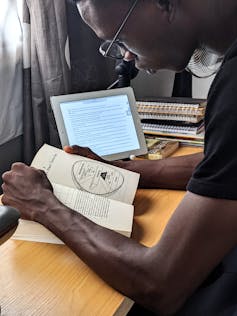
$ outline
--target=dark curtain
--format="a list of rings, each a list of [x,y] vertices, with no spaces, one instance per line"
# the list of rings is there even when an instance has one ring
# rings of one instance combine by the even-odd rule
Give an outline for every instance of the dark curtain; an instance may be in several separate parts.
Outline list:
[[[24,160],[26,163],[30,163],[36,151],[41,147],[43,143],[48,143],[56,146],[60,145],[58,136],[51,108],[49,99],[51,95],[64,94],[70,92],[70,70],[65,57],[65,49],[67,41],[67,28],[65,2],[56,0],[24,0],[24,14],[23,18],[24,26],[23,30],[27,30],[27,34],[23,33],[24,41],[24,83],[23,118]]]
[[[23,19],[24,57],[23,88],[24,92],[23,109],[24,162],[30,163],[37,150],[45,143],[60,147],[60,143],[50,103],[50,96],[64,94],[94,90],[104,89],[113,81],[114,65],[108,62],[98,53],[99,41],[89,28],[82,21],[77,10],[75,5],[65,0],[23,0],[23,9],[24,15]]]

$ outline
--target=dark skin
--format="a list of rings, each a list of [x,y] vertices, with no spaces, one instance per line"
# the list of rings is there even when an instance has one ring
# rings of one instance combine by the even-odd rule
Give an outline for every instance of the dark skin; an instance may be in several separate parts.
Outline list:
[[[200,153],[189,155],[164,159],[159,161],[144,160],[126,161],[119,161],[109,162],[105,160],[98,156],[88,148],[84,148],[77,146],[73,146],[71,147],[67,146],[63,148],[67,153],[80,155],[109,164],[125,169],[135,172],[140,174],[139,188],[151,188],[176,189],[185,190],[187,184],[190,178],[192,173],[196,166],[203,158],[203,153]]]
[[[36,221],[44,225],[60,238],[101,277],[117,290],[160,315],[169,315],[178,310],[228,252],[237,245],[237,201],[211,198],[187,192],[184,198],[173,214],[159,242],[149,249],[132,240],[94,224],[79,214],[61,204],[53,194],[51,186],[43,172],[19,163],[13,165],[11,170],[3,175],[3,203],[14,206],[21,211],[22,217]],[[181,69],[189,57],[194,46],[202,43],[222,53],[230,46],[237,33],[236,17],[237,7],[236,1],[203,1],[198,0],[170,1],[169,11],[152,1],[141,1],[121,34],[124,43],[128,49],[127,54],[129,58],[136,58],[137,66],[155,69],[168,66],[172,69]],[[115,165],[141,173],[140,185],[144,187],[184,189],[196,165],[202,158],[202,154],[183,157],[171,158],[160,161],[146,161],[114,162]],[[129,5],[128,1],[120,2],[110,0],[107,10],[101,10],[101,5],[96,5],[96,1],[84,0],[78,3],[78,9],[85,21],[101,37],[110,39],[127,11]],[[78,147],[64,149],[69,153],[79,154],[96,159],[101,159],[86,150]],[[178,47],[169,52],[173,41],[179,40],[178,35],[182,38]],[[139,28],[136,23],[138,16],[148,21]],[[147,34],[154,45],[150,45]],[[225,31],[221,25],[225,25]]]

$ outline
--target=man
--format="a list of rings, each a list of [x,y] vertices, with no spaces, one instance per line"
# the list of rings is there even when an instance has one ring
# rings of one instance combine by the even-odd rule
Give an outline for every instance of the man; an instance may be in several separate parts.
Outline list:
[[[11,171],[3,175],[3,202],[20,209],[22,217],[36,221],[44,225],[60,238],[103,279],[116,289],[158,315],[169,315],[180,311],[178,315],[230,315],[230,309],[224,310],[220,303],[225,296],[225,303],[231,303],[235,311],[234,290],[231,294],[226,288],[221,294],[210,292],[210,302],[198,301],[199,288],[210,273],[237,244],[237,154],[233,139],[236,135],[237,105],[237,44],[235,40],[237,36],[237,2],[233,0],[145,0],[132,1],[98,0],[81,0],[76,3],[83,19],[102,39],[109,40],[114,39],[116,45],[104,44],[100,50],[105,56],[121,54],[126,60],[135,59],[137,67],[151,71],[162,68],[168,68],[179,71],[185,68],[196,47],[205,46],[214,51],[226,55],[225,61],[210,91],[206,116],[206,140],[204,158],[201,154],[184,157],[170,158],[158,162],[146,161],[117,162],[113,164],[141,173],[140,186],[148,187],[184,189],[188,183],[186,195],[169,221],[161,239],[155,246],[148,248],[106,229],[98,226],[61,204],[52,193],[52,189],[44,173],[21,164],[14,164]],[[64,149],[70,153],[76,153],[98,159],[92,152],[77,147]],[[207,292],[212,290],[206,281],[204,290],[201,294],[204,298]]]

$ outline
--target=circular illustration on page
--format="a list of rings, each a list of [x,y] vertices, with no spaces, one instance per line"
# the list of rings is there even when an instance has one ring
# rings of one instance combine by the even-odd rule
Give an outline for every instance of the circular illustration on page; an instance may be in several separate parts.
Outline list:
[[[109,166],[95,162],[81,161],[76,161],[72,167],[72,177],[75,184],[77,188],[94,194],[101,195],[108,195],[120,189],[124,181],[124,177],[122,173],[115,169]]]

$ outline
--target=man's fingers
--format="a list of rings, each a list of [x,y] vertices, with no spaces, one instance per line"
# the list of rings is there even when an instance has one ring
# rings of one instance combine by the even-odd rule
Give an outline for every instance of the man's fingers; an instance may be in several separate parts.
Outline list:
[[[82,147],[75,145],[73,146],[66,146],[64,147],[64,151],[70,154],[74,154],[78,155],[91,159],[106,163],[106,161],[93,152],[90,148],[86,147]]]
[[[27,166],[27,168],[29,167],[25,164],[20,162],[16,162],[12,164],[11,169],[12,170],[21,170],[26,168]]]
[[[64,148],[63,148],[65,152],[72,154],[73,154],[73,148],[70,146],[64,146]]]
[[[7,187],[6,183],[3,183],[1,186],[3,193],[6,193],[8,189],[8,185]]]
[[[71,146],[66,146],[64,147],[64,151],[71,154],[77,154],[83,156],[87,156],[87,155],[92,153],[92,151],[87,147],[82,147],[75,145]]]
[[[8,172],[3,173],[2,178],[5,183],[8,183],[13,181],[14,183],[13,179],[15,176],[15,172],[11,171],[6,171]]]
[[[3,182],[4,181],[6,181],[9,176],[10,176],[11,172],[12,171],[6,171],[8,172],[4,172],[2,175]]]
[[[4,205],[8,205],[14,207],[14,203],[9,197],[7,194],[3,194],[2,198],[1,199],[2,204]]]
[[[3,181],[8,183],[9,181],[13,181],[12,179],[16,177],[16,175],[26,168],[26,167],[29,168],[28,166],[22,163],[13,163],[11,167],[11,170],[7,171],[6,172],[2,174],[2,177]]]
[[[2,204],[5,205],[9,205],[10,202],[6,194],[3,194],[2,198],[1,199]]]
[[[84,153],[86,148],[75,145],[72,146],[66,146],[63,148],[65,152],[72,154],[83,155],[83,151]]]

